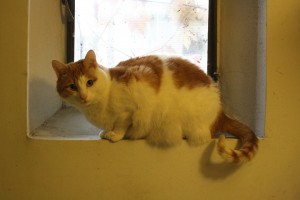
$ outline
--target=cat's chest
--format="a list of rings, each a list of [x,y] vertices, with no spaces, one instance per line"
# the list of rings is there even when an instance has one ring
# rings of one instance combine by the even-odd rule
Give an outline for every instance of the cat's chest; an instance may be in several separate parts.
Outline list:
[[[112,129],[114,120],[112,115],[110,113],[103,109],[101,109],[96,106],[92,106],[92,107],[84,109],[83,112],[84,114],[88,120],[90,122],[97,127],[105,130],[109,130]]]

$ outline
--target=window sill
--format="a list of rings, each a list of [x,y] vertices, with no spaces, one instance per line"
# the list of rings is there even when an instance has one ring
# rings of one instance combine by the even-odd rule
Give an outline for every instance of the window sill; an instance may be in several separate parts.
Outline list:
[[[76,109],[72,107],[67,107],[59,110],[50,118],[46,121],[39,127],[31,132],[28,137],[32,139],[55,140],[100,140],[99,134],[101,130],[90,124],[83,115]],[[233,139],[237,138],[229,134],[225,134],[226,138]],[[263,139],[262,136],[258,138]]]
[[[58,111],[38,128],[32,131],[29,135],[30,138],[35,139],[58,140],[99,140],[99,133],[101,130],[91,125],[79,111],[72,107],[66,107],[68,108],[63,108]]]

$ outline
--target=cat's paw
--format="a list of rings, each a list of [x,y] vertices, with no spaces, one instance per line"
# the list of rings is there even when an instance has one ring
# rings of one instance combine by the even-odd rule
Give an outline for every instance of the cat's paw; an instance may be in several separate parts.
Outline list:
[[[104,132],[100,133],[100,137],[103,139],[106,139],[112,142],[116,142],[123,139],[123,135],[122,134],[118,134],[113,131],[102,131]]]

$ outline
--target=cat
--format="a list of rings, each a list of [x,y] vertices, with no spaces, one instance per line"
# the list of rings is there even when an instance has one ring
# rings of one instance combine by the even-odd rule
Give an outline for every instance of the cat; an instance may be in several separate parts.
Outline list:
[[[79,109],[93,125],[104,130],[100,135],[101,138],[116,142],[123,139],[144,139],[153,145],[163,147],[171,146],[180,143],[184,138],[191,145],[197,145],[212,140],[218,132],[227,132],[241,139],[242,145],[240,149],[234,150],[225,146],[225,135],[219,136],[218,145],[218,152],[227,161],[239,163],[253,159],[258,147],[258,139],[252,130],[238,121],[227,116],[222,109],[219,90],[215,82],[194,64],[179,57],[165,57],[152,55],[134,58],[121,62],[113,68],[106,68],[97,63],[94,51],[90,50],[83,59],[76,62],[65,64],[55,60],[52,61],[52,66],[57,76],[57,91],[63,100]]]

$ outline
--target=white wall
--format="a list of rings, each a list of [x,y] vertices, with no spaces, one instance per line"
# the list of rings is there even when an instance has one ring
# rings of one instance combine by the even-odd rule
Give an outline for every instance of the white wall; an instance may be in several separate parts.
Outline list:
[[[35,0],[30,0],[29,7],[29,36],[28,73],[28,82],[29,88],[28,92],[29,124],[29,131],[31,131],[39,126],[47,119],[55,113],[61,106],[61,101],[55,89],[56,77],[51,65],[51,60],[56,59],[65,62],[65,26],[62,22],[60,12],[60,0],[54,0],[45,1]]]
[[[228,0],[224,1],[220,1],[221,5],[220,36],[220,53],[219,57],[220,69],[220,83],[225,110],[251,127],[258,135],[263,136],[264,128],[265,96],[265,28],[261,28],[266,26],[265,19],[266,8],[264,2],[266,1],[250,0]]]

